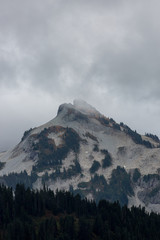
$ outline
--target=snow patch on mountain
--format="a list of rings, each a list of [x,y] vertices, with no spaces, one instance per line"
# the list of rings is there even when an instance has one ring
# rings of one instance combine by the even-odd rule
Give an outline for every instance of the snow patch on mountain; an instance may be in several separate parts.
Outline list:
[[[0,176],[7,175],[12,172],[19,173],[22,171],[26,170],[28,174],[30,174],[33,166],[34,164],[32,160],[28,160],[26,152],[25,154],[24,152],[17,156],[13,158],[10,158],[11,152],[7,152],[4,157],[4,154],[1,159],[0,157],[0,161],[5,163],[4,167],[0,172]]]
[[[49,134],[48,137],[49,138],[54,140],[55,144],[57,147],[63,143],[62,139],[61,138],[62,133],[60,133],[56,134],[52,132],[52,133]]]
[[[69,152],[68,156],[63,160],[63,164],[61,169],[62,171],[64,167],[67,171],[72,165],[76,164],[74,162],[76,158],[76,156],[74,152],[72,151],[70,152]]]

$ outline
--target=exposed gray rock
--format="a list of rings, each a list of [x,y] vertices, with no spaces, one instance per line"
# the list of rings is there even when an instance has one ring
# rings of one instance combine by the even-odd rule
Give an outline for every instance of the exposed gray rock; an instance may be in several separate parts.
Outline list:
[[[26,131],[22,140],[15,148],[3,154],[0,154],[0,161],[5,163],[4,167],[0,170],[1,181],[3,181],[3,176],[12,172],[17,173],[26,170],[28,174],[37,174],[38,179],[32,184],[34,188],[43,186],[44,181],[48,187],[54,190],[58,188],[68,190],[71,188],[74,190],[83,190],[84,196],[94,197],[96,192],[101,196],[109,199],[108,192],[113,190],[109,188],[114,170],[119,166],[124,169],[127,175],[124,175],[131,185],[135,193],[128,195],[129,207],[133,204],[137,205],[140,204],[146,206],[147,210],[155,210],[160,212],[160,180],[159,176],[160,170],[160,150],[156,141],[148,136],[142,136],[133,131],[127,126],[123,124],[117,124],[114,120],[104,116],[93,107],[81,100],[77,100],[72,104],[63,104],[59,107],[58,112],[56,117],[47,123],[39,127]],[[107,151],[110,157],[110,164],[106,164],[104,169],[103,162],[105,156],[104,151]],[[93,173],[89,172],[95,160],[100,165]],[[133,180],[134,170],[138,169],[142,177]],[[119,191],[118,186],[123,190],[120,194],[124,193],[127,186],[118,185],[123,179],[119,182],[117,181],[117,192]],[[96,180],[96,176],[102,176],[101,180],[104,186],[99,186]],[[103,194],[101,193],[107,191]]]

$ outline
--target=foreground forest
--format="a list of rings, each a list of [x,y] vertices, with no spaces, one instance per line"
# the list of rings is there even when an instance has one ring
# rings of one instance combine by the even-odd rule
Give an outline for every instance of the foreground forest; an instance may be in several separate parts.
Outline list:
[[[149,239],[156,240],[160,239],[160,215],[153,213],[150,214],[146,213],[144,208],[138,207],[140,208],[133,207],[129,209],[125,206],[120,206],[119,202],[111,203],[104,200],[99,201],[98,205],[93,201],[89,201],[86,199],[81,199],[80,195],[73,196],[73,194],[69,192],[57,191],[56,193],[44,187],[44,189],[39,191],[35,191],[18,184],[14,192],[13,193],[12,188],[8,188],[4,186],[0,186],[0,240],[58,240],[121,240],[147,240]]]

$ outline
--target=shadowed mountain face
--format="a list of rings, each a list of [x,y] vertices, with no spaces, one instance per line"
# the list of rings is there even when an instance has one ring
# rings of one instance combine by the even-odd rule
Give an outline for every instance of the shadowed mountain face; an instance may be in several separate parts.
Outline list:
[[[121,204],[136,205],[146,206],[147,210],[151,210],[160,212],[160,183],[159,179],[160,167],[160,142],[156,135],[149,134],[142,136],[122,123],[118,124],[112,119],[104,116],[93,107],[87,103],[81,100],[75,100],[73,104],[61,104],[58,110],[57,115],[54,119],[43,125],[25,132],[20,143],[13,149],[0,155],[0,181],[9,186],[15,187],[16,183],[23,182],[28,186],[35,188],[41,188],[44,183],[53,190],[60,189],[70,190],[76,193],[80,193],[84,197],[98,201],[103,198],[107,199],[111,201],[119,200]]]

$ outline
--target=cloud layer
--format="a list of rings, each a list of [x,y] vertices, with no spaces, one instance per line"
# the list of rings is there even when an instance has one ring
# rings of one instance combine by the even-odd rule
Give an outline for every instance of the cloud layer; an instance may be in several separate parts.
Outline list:
[[[109,0],[80,0],[76,1],[72,0],[38,0],[32,1],[16,0],[12,2],[8,0],[0,0],[0,107],[1,111],[0,126],[0,150],[7,148],[18,142],[25,129],[38,125],[55,117],[59,103],[69,102],[78,97],[84,99],[93,105],[104,114],[126,123],[142,133],[151,131],[159,135],[159,124],[160,112],[159,108],[160,98],[160,70],[159,66],[160,58],[159,41],[160,43],[159,12],[160,3],[156,0],[151,1]]]

